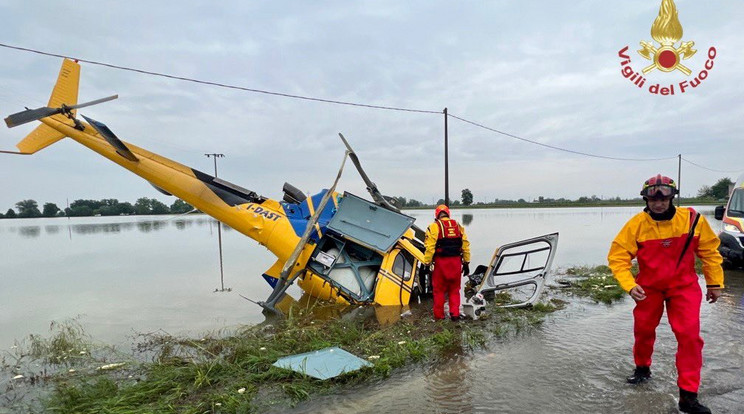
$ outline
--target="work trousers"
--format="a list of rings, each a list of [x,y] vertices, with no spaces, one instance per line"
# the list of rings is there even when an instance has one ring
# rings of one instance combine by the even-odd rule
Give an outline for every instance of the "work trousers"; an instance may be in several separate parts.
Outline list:
[[[462,260],[460,256],[440,257],[434,257],[434,269],[432,273],[433,303],[433,313],[435,319],[444,319],[444,305],[446,298],[449,302],[449,311],[451,317],[459,317],[460,313],[460,293],[462,266]]]
[[[667,317],[678,344],[676,356],[676,364],[678,375],[678,385],[681,389],[692,392],[697,392],[700,382],[700,373],[702,365],[702,350],[704,342],[700,336],[700,310],[702,298],[702,293],[700,285],[696,282],[691,284],[662,291],[648,287],[644,287],[647,298],[637,302],[633,312],[634,318],[634,331],[635,343],[633,349],[634,358],[636,366],[651,366],[653,349],[656,336],[656,329],[659,323],[666,303]]]

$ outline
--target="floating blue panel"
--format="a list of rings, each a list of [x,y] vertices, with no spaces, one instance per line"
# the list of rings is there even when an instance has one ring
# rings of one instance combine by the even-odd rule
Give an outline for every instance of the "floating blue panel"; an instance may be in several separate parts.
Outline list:
[[[338,347],[334,347],[281,358],[272,365],[277,367],[291,370],[319,379],[323,380],[335,377],[345,373],[355,371],[363,367],[372,366],[370,362],[364,360]]]

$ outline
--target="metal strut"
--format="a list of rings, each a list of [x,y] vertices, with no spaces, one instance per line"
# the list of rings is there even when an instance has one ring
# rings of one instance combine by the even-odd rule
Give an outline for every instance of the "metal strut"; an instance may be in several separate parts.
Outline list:
[[[328,190],[317,207],[315,212],[307,224],[303,235],[289,258],[285,263],[283,267],[277,284],[267,300],[258,302],[260,306],[270,313],[278,315],[282,313],[276,309],[275,306],[283,296],[288,288],[292,285],[298,276],[303,273],[305,269],[299,269],[290,275],[293,269],[297,264],[297,260],[304,249],[328,201],[332,196],[335,191],[336,186],[342,174],[345,163],[351,151],[347,150],[344,155],[343,161],[333,184]]]

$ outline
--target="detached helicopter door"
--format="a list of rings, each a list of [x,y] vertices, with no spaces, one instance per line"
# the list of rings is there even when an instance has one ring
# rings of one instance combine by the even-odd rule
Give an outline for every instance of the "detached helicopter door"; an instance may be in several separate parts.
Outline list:
[[[501,307],[522,307],[531,305],[536,301],[542,291],[547,275],[550,270],[557,246],[559,233],[553,233],[533,238],[503,245],[497,249],[473,296],[469,297],[464,305],[466,313],[476,317],[480,310],[484,307],[483,298],[489,299],[495,297],[496,293],[507,292],[508,296]]]

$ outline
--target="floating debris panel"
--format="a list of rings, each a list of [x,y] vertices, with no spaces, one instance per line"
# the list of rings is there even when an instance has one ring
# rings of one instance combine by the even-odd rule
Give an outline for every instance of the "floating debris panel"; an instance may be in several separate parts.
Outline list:
[[[333,347],[286,357],[278,359],[273,365],[277,367],[292,370],[299,373],[323,380],[335,377],[345,373],[355,371],[363,367],[372,366],[370,362],[364,360],[338,347]]]

